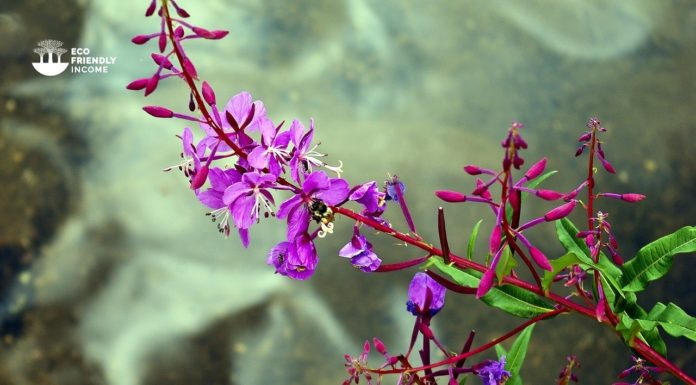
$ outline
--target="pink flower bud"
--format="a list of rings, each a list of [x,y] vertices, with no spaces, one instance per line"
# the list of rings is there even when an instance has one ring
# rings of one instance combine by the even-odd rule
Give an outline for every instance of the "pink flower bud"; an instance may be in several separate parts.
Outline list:
[[[145,43],[151,39],[152,37],[153,36],[143,35],[138,35],[134,37],[131,40],[134,44],[141,45]]]
[[[535,195],[545,200],[551,201],[560,199],[564,197],[564,194],[561,193],[556,191],[545,189],[541,189],[536,191]]]
[[[203,97],[206,102],[207,103],[212,106],[216,104],[216,97],[214,91],[206,81],[204,81],[202,85],[202,91]]]
[[[210,31],[211,35],[208,39],[215,40],[221,39],[228,35],[229,33],[229,31],[223,30],[212,30],[214,31]]]
[[[375,347],[375,348],[380,354],[385,355],[388,353],[384,344],[379,338],[375,337],[373,339],[373,343]]]
[[[180,39],[184,36],[185,32],[182,26],[178,26],[174,31],[174,37],[178,39]]]
[[[148,78],[141,78],[133,81],[126,86],[127,89],[132,90],[141,90],[145,88],[150,79]]]
[[[490,289],[491,289],[493,285],[493,281],[495,274],[495,270],[492,265],[484,274],[478,286],[476,294],[476,298],[479,299],[487,294]]]
[[[625,194],[622,194],[621,197],[622,200],[628,202],[633,203],[638,202],[644,199],[645,195],[634,193],[629,193]]]
[[[464,171],[468,174],[474,176],[474,175],[478,175],[482,173],[482,171],[480,167],[473,165],[468,165],[464,167]]]
[[[199,27],[191,27],[191,30],[197,35],[205,39],[212,35],[211,34],[207,29]]]
[[[584,152],[584,150],[587,146],[588,145],[584,144],[577,149],[575,155],[576,157],[580,155]]]
[[[196,79],[198,78],[196,69],[195,68],[193,64],[188,57],[184,57],[182,65],[185,72],[187,72],[192,78]]]
[[[166,41],[167,43],[166,35],[165,33],[161,33],[159,36],[158,45],[159,50],[161,53],[164,52],[164,51],[166,47]]]
[[[537,248],[533,247],[530,247],[529,250],[532,257],[537,264],[538,265],[543,269],[548,271],[552,271],[553,269],[549,262],[547,257]]]
[[[147,17],[151,16],[154,12],[156,7],[156,0],[152,0],[146,11],[145,16]]]
[[[143,95],[147,96],[153,92],[156,88],[158,84],[159,78],[159,77],[156,73],[155,75],[151,77],[148,81],[145,90],[145,94]]]
[[[590,132],[586,132],[578,138],[578,142],[585,142],[591,139],[591,134]]]
[[[573,210],[576,204],[576,201],[571,201],[551,210],[544,215],[544,219],[548,222],[557,220],[565,217],[569,215]]]
[[[146,106],[142,108],[144,109],[143,110],[152,116],[159,118],[172,118],[174,115],[173,111],[170,110],[163,107],[157,106]]]
[[[203,186],[207,179],[208,173],[209,173],[209,169],[207,165],[204,165],[198,170],[192,179],[190,187],[193,191],[194,190],[198,189]]]
[[[463,194],[455,191],[447,190],[440,190],[436,191],[436,196],[445,201],[453,203],[466,201],[467,196]]]
[[[167,69],[172,69],[173,65],[169,59],[166,56],[154,53],[151,56],[153,60],[157,65]]]
[[[530,180],[534,179],[540,175],[544,170],[546,165],[547,159],[548,158],[544,158],[542,159],[531,166],[524,176],[528,180]]]
[[[492,230],[492,231],[489,238],[489,251],[492,255],[496,253],[497,252],[500,245],[501,240],[502,236],[501,231],[501,227],[497,224]]]
[[[602,156],[598,156],[599,159],[602,164],[602,165],[606,171],[610,173],[615,174],[616,172],[614,168],[609,161],[608,161]]]
[[[621,266],[624,264],[623,258],[619,255],[613,247],[608,247],[608,249],[612,258],[613,261],[616,265]]]

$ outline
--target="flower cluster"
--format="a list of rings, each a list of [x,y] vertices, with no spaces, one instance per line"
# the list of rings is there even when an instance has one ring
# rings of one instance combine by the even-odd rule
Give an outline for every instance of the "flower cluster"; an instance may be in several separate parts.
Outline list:
[[[159,31],[132,38],[135,45],[157,40],[157,52],[151,54],[155,67],[153,75],[132,81],[126,88],[152,94],[162,80],[179,79],[189,88],[189,112],[182,113],[162,106],[147,106],[142,109],[155,118],[183,120],[188,125],[179,136],[182,145],[180,162],[165,170],[180,169],[197,200],[211,211],[207,213],[226,237],[234,227],[245,247],[250,243],[250,230],[263,219],[284,221],[286,237],[271,249],[265,262],[278,274],[302,281],[313,275],[318,263],[316,241],[333,233],[337,214],[354,220],[352,237],[337,253],[363,272],[387,272],[405,269],[430,261],[443,275],[429,268],[414,275],[407,292],[406,310],[416,317],[406,354],[390,355],[382,341],[374,337],[372,344],[385,360],[379,367],[367,366],[371,345],[367,340],[359,357],[345,355],[347,375],[344,385],[364,379],[369,384],[380,384],[384,374],[399,374],[397,385],[434,384],[445,378],[450,385],[458,384],[460,375],[478,376],[484,385],[502,385],[508,381],[519,382],[519,361],[507,366],[504,349],[497,360],[486,359],[467,367],[466,359],[490,349],[518,333],[523,333],[513,346],[515,357],[523,357],[533,324],[572,310],[618,329],[614,298],[619,287],[604,286],[599,262],[605,249],[617,266],[624,264],[606,212],[593,210],[597,198],[608,198],[637,203],[645,197],[639,193],[595,193],[595,159],[612,175],[616,170],[607,160],[598,135],[606,131],[597,118],[590,118],[575,156],[589,150],[588,177],[568,192],[537,188],[551,173],[545,173],[547,158],[539,159],[518,178],[514,174],[526,163],[520,152],[528,147],[521,134],[523,124],[514,121],[501,144],[504,151],[501,170],[465,165],[464,172],[477,178],[470,193],[448,190],[435,191],[440,200],[452,203],[471,202],[487,206],[495,219],[489,234],[486,264],[473,261],[474,244],[470,242],[467,260],[450,251],[443,207],[438,208],[439,249],[419,236],[405,198],[406,185],[396,176],[389,176],[381,188],[373,181],[352,186],[341,177],[342,165],[328,166],[314,141],[315,121],[306,127],[298,120],[274,122],[263,103],[242,91],[220,106],[212,86],[200,78],[183,45],[193,39],[217,40],[226,36],[228,31],[206,29],[184,21],[190,14],[172,0],[153,0],[146,11],[146,16],[160,16]],[[454,353],[437,338],[431,326],[432,318],[443,309],[447,290],[480,298],[490,305],[529,320],[497,338],[472,349],[475,334],[472,330],[459,353]],[[565,271],[559,274],[557,262],[552,265],[546,255],[527,238],[529,230],[541,224],[559,221],[561,226],[578,205],[586,209],[588,228],[573,234],[583,242],[573,242],[571,253],[586,254],[564,265]],[[360,231],[368,227],[428,253],[420,258],[383,265],[371,242]],[[641,340],[625,341],[657,367],[649,366],[641,357],[619,377],[638,374],[638,383],[660,384],[652,375],[666,369],[681,379],[691,380]],[[545,309],[541,306],[530,312],[488,293],[497,285],[510,285],[543,303],[548,300],[556,305]],[[522,220],[522,204],[524,195],[556,203],[542,215]],[[399,205],[409,231],[399,232],[382,217],[389,201]],[[572,355],[556,382],[561,385],[578,380],[572,372],[577,363]],[[565,298],[548,291],[549,281],[561,281],[577,290]],[[535,285],[518,278],[515,258],[522,259],[535,281]],[[583,283],[588,276],[594,279],[592,290],[584,290]],[[435,349],[444,359],[433,363],[431,349]],[[351,202],[360,207],[359,213],[343,207]],[[412,352],[417,352],[422,366],[412,363]],[[492,186],[500,185],[500,193],[494,197]],[[585,301],[581,304],[572,301],[575,295]],[[518,295],[501,287],[508,297]],[[543,283],[537,269],[545,270]],[[584,189],[588,198],[578,198]],[[172,6],[178,18],[169,13]]]
[[[296,279],[305,279],[312,275],[319,261],[314,241],[334,232],[334,209],[352,200],[363,207],[362,214],[388,225],[382,218],[388,189],[380,190],[374,181],[350,188],[348,182],[341,178],[342,164],[330,166],[321,159],[326,156],[318,151],[318,145],[313,142],[315,123],[311,120],[308,129],[297,119],[286,126],[283,122],[276,124],[269,116],[263,102],[252,98],[250,93],[242,92],[230,98],[224,106],[219,105],[214,90],[208,82],[200,80],[193,64],[186,54],[183,43],[195,39],[222,39],[228,31],[204,29],[184,21],[189,14],[173,1],[169,1],[180,18],[171,17],[166,1],[162,3],[157,12],[161,19],[159,32],[133,37],[133,43],[144,44],[153,39],[158,41],[158,53],[151,54],[157,68],[152,76],[135,80],[126,87],[132,90],[144,90],[145,97],[155,91],[160,81],[171,79],[182,79],[191,90],[188,113],[181,113],[159,106],[145,106],[144,111],[157,118],[182,120],[190,124],[179,137],[182,147],[180,163],[165,170],[180,168],[197,199],[211,210],[207,213],[217,225],[218,230],[226,236],[235,228],[245,248],[250,243],[250,229],[262,219],[273,218],[287,222],[286,238],[271,249],[266,262],[279,274]],[[376,271],[381,262],[374,252],[372,246],[360,232],[356,222],[353,238],[338,254],[349,258],[354,266],[366,272]],[[146,12],[146,16],[154,15],[158,4],[153,0]],[[276,206],[277,194],[290,194],[288,198]],[[177,66],[170,59],[175,57],[181,65]]]

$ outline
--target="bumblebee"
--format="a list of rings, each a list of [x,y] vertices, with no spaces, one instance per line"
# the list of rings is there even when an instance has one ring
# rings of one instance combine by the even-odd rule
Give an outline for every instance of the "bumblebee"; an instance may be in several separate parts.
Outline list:
[[[313,199],[308,208],[311,214],[312,218],[318,223],[326,225],[334,221],[334,214],[330,207],[329,207],[322,201],[318,199]]]

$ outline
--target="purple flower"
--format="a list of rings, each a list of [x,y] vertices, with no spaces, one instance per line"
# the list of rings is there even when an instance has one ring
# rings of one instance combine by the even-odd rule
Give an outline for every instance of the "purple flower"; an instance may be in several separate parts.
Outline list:
[[[166,168],[164,171],[169,171],[175,168],[179,168],[189,180],[189,183],[192,179],[201,168],[201,158],[203,158],[206,150],[206,146],[202,144],[203,140],[197,146],[193,144],[193,135],[190,128],[186,127],[181,135],[182,145],[182,151],[181,155],[182,161],[178,164],[174,166]]]
[[[204,191],[197,194],[199,201],[214,210],[206,214],[212,217],[213,222],[217,222],[217,225],[220,232],[228,236],[230,230],[228,221],[230,212],[229,207],[223,202],[224,191],[230,186],[240,181],[241,177],[240,173],[236,170],[232,169],[225,170],[215,167],[209,170],[208,180],[210,181],[210,187]]]
[[[314,119],[310,120],[310,129],[305,133],[305,127],[297,120],[294,119],[289,130],[294,148],[290,162],[291,176],[295,181],[300,182],[300,177],[307,173],[311,173],[314,167],[324,167],[338,174],[338,178],[342,172],[342,162],[339,161],[339,166],[328,166],[322,161],[318,159],[327,155],[315,151],[318,145],[311,146],[314,132]]]
[[[282,242],[275,246],[269,253],[267,260],[267,264],[275,267],[277,273],[289,277],[293,279],[302,280],[309,278],[315,270],[318,263],[318,258],[316,250],[310,236],[306,233],[295,238],[294,242]]]
[[[418,271],[414,276],[409,286],[408,293],[407,310],[414,315],[425,314],[426,310],[430,316],[434,316],[444,305],[446,288],[441,285],[425,273]]]
[[[483,383],[483,385],[500,385],[504,383],[510,375],[508,371],[504,369],[505,365],[505,357],[501,356],[500,361],[488,360],[483,363],[477,368],[475,369],[475,373],[479,376]]]
[[[394,181],[391,177],[385,182],[385,195],[386,195],[385,199],[388,201],[392,201],[399,202],[399,193],[397,192],[396,185],[398,184],[399,189],[402,195],[405,192],[406,188],[405,184],[399,180]]]
[[[353,189],[348,199],[361,204],[364,208],[364,213],[373,216],[378,216],[383,213],[385,206],[385,193],[380,191],[379,190],[375,181],[371,181]]]
[[[230,207],[231,213],[236,226],[241,229],[249,229],[254,223],[258,221],[261,209],[264,208],[267,213],[273,213],[271,206],[274,201],[269,189],[275,187],[276,176],[268,174],[263,174],[255,172],[248,172],[243,174],[240,181],[226,188],[223,197],[223,202]]]
[[[270,119],[264,117],[260,121],[259,125],[261,133],[261,144],[249,153],[248,159],[249,164],[256,169],[262,170],[267,167],[272,175],[279,176],[283,171],[283,165],[289,157],[287,149],[290,139],[290,131],[279,133],[279,128],[275,127]]]
[[[355,226],[354,230],[354,234],[350,242],[343,247],[339,252],[339,256],[347,258],[351,258],[351,262],[353,266],[365,272],[373,272],[380,266],[381,261],[373,251],[373,246],[364,236],[359,233],[359,229]]]
[[[333,213],[329,206],[337,205],[346,199],[349,191],[347,182],[339,178],[330,178],[322,171],[315,171],[306,178],[302,185],[302,191],[294,195],[280,205],[277,215],[280,219],[287,218],[287,239],[291,240],[308,230],[310,219],[314,219],[321,227],[319,234],[320,238],[333,231]]]
[[[259,130],[260,122],[265,118],[266,112],[264,105],[261,101],[253,101],[251,94],[247,92],[242,92],[232,97],[228,102],[224,110],[220,112],[217,107],[211,108],[213,117],[216,122],[222,129],[225,134],[234,142],[241,147],[252,146],[253,140],[244,132],[251,132]],[[221,141],[216,132],[207,123],[201,123],[201,128],[206,132],[207,136],[204,143],[211,148]],[[222,142],[219,149],[221,151],[231,151],[228,145]]]

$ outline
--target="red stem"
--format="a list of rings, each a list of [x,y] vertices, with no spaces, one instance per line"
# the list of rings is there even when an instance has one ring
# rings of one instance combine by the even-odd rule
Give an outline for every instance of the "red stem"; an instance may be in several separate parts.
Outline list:
[[[453,356],[441,361],[427,365],[408,369],[408,371],[418,371],[435,368],[440,366],[454,364],[461,360],[477,354],[487,350],[501,342],[515,335],[523,330],[527,327],[533,324],[543,320],[557,315],[568,310],[566,309],[556,309],[543,314],[542,314],[523,323],[499,337],[470,351],[457,355]],[[391,369],[387,370],[373,370],[372,372],[382,375],[387,374],[392,374],[404,372],[404,369]]]
[[[442,251],[423,241],[396,231],[377,222],[342,207],[333,207],[333,211],[368,225],[376,230],[384,232],[391,236],[422,249],[433,255],[443,256]],[[209,125],[224,142],[241,158],[246,159],[247,154],[232,141],[223,130],[212,118],[207,109],[193,78],[182,65],[182,74],[190,90],[199,109]],[[563,309],[557,309],[536,317],[524,323],[502,336],[473,350],[427,366],[428,369],[443,365],[455,363],[460,360],[485,350],[523,330],[527,326],[567,310]],[[696,385],[696,381],[689,376],[642,341],[635,339],[634,344],[634,349],[639,352],[642,356],[654,364],[665,369],[681,380],[690,385]],[[505,277],[503,282],[522,288],[549,299],[569,309],[594,319],[594,311],[584,307],[564,298],[552,293],[544,293],[543,289],[514,277]],[[588,225],[592,230],[593,194],[594,181],[593,176],[593,163],[596,139],[593,131],[588,176]],[[174,29],[168,6],[168,0],[161,0],[163,13],[174,52],[180,65],[184,62],[184,55],[179,49],[174,38]],[[450,258],[459,268],[469,268],[482,272],[486,272],[486,267],[450,253]],[[374,371],[381,374],[404,372],[396,369],[388,371]],[[409,371],[417,371],[427,369],[423,367],[409,369]],[[607,323],[613,326],[611,321],[602,319],[601,323]],[[538,282],[538,274],[531,268],[533,274]],[[280,180],[282,184],[293,186],[284,180]]]
[[[397,231],[343,207],[331,207],[334,213],[340,214],[367,225],[378,231],[385,233],[404,242],[420,248],[432,255],[442,256],[442,251],[434,246],[423,241]],[[548,299],[568,309],[596,320],[594,309],[583,306],[563,297],[553,293],[546,293],[540,288],[533,284],[508,275],[502,282],[521,288]],[[634,349],[650,362],[664,369],[690,385],[696,385],[696,380],[693,379],[646,344],[636,339]],[[471,269],[481,272],[485,272],[487,268],[477,263],[450,253],[451,261],[460,268]],[[607,318],[602,318],[601,322],[615,328],[615,324]],[[450,362],[444,361],[437,364],[446,364]],[[389,373],[397,373],[400,371],[396,370]],[[458,360],[464,357],[460,356],[456,356]]]

